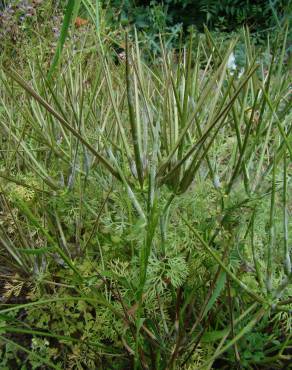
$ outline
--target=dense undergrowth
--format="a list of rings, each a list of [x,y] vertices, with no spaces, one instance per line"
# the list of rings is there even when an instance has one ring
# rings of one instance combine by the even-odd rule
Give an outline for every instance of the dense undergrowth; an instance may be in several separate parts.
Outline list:
[[[36,14],[29,38],[22,34],[15,51],[7,38],[2,58],[0,101],[0,257],[1,261],[0,358],[1,369],[210,369],[215,368],[278,369],[291,367],[292,280],[290,243],[291,225],[291,72],[284,63],[288,27],[262,49],[256,48],[247,29],[242,30],[236,39],[220,41],[206,30],[204,35],[193,33],[185,46],[175,50],[168,49],[161,37],[160,52],[152,55],[134,31],[128,36],[121,30],[111,32],[103,22],[97,32],[90,21],[79,28],[73,29],[54,74],[47,78],[47,69],[52,58],[53,26],[48,22],[44,31]],[[230,65],[230,55],[239,48],[242,55],[240,69]],[[112,39],[124,46],[127,57],[115,55],[111,47]],[[51,35],[44,39],[42,32]]]

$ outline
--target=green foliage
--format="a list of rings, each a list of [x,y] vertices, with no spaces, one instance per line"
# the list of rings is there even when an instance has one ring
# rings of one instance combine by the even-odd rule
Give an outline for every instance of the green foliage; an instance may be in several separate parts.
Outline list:
[[[1,277],[4,291],[1,308],[0,346],[2,367],[82,369],[86,368],[123,369],[127,368],[192,369],[222,366],[234,368],[240,363],[246,368],[285,365],[291,358],[288,352],[291,345],[291,252],[289,248],[291,194],[290,171],[292,151],[289,137],[291,133],[291,77],[284,64],[285,40],[290,30],[285,30],[276,46],[267,45],[264,59],[245,28],[240,39],[214,39],[206,28],[204,36],[191,35],[187,45],[175,51],[168,49],[162,39],[159,54],[148,52],[151,58],[145,59],[138,32],[130,35],[109,32],[106,24],[96,23],[100,9],[89,6],[90,17],[96,25],[86,24],[85,32],[73,28],[51,79],[46,78],[48,69],[46,49],[50,42],[31,52],[28,66],[1,69],[1,78],[4,88],[0,96],[1,165],[0,232]],[[113,35],[125,40],[126,59],[114,64],[111,45]],[[163,18],[164,5],[151,4],[157,9],[151,14],[157,28],[169,26]],[[229,59],[235,52],[239,67],[229,68]]]
[[[291,1],[273,1],[257,0],[253,1],[239,0],[200,0],[195,3],[190,0],[167,0],[163,2],[153,0],[149,1],[133,1],[129,0],[122,2],[118,0],[113,0],[109,2],[114,9],[118,11],[122,24],[129,23],[133,23],[139,28],[148,28],[160,26],[158,30],[164,32],[166,25],[173,26],[176,24],[182,24],[186,27],[192,25],[201,29],[204,23],[211,27],[217,28],[230,31],[235,29],[244,24],[249,26],[252,30],[256,32],[264,30],[268,28],[278,27],[289,19],[289,13],[291,16]],[[109,3],[104,1],[105,4]]]
[[[288,15],[284,13],[288,11],[290,4],[285,1],[278,1],[274,2],[270,1],[260,1],[230,0],[212,1],[214,0],[202,0],[200,9],[206,14],[207,24],[211,24],[227,28],[229,30],[239,26],[239,25],[246,24],[250,26],[253,30],[258,31],[267,28],[279,25],[280,19],[284,19]]]

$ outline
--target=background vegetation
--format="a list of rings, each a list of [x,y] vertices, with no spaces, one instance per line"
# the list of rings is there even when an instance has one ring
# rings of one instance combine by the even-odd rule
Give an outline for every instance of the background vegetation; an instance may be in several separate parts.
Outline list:
[[[202,29],[204,23],[211,27],[220,27],[221,30],[226,30],[231,31],[242,25],[247,25],[254,31],[263,31],[272,28],[280,23],[289,13],[291,4],[287,1],[271,1],[257,0],[253,1],[241,0],[199,0],[195,1],[191,0],[171,0],[161,1],[129,0],[122,2],[117,0],[113,0],[109,3],[114,10],[119,9],[121,19],[125,22],[133,22],[139,27],[149,26],[152,20],[152,15],[156,16],[164,20],[169,26],[173,26],[177,23],[181,23],[185,27],[192,25]]]

